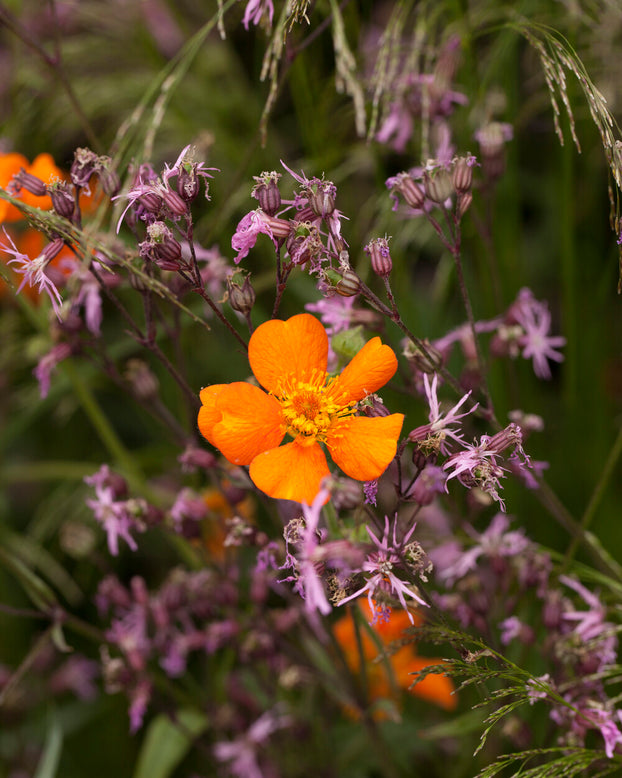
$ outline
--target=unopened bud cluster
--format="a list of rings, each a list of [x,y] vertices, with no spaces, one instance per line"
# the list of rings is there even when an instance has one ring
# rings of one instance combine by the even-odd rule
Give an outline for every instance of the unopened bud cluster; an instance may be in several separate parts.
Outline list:
[[[428,210],[433,206],[449,207],[451,199],[455,197],[456,215],[461,219],[472,202],[473,167],[477,164],[476,158],[470,154],[453,159],[449,164],[440,164],[433,160],[429,161],[419,177],[407,172],[402,172],[387,180],[386,184],[397,204],[399,195],[407,206],[417,211]]]

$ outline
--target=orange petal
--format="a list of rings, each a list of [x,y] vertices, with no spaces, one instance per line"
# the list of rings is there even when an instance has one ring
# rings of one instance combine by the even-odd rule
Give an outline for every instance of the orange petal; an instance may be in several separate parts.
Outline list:
[[[436,704],[446,710],[454,710],[457,706],[457,695],[453,694],[455,687],[451,679],[445,675],[431,673],[409,690],[411,694]],[[416,678],[411,674],[422,670],[431,665],[443,664],[443,660],[430,658],[412,657],[400,658],[398,666],[394,665],[397,681],[405,688],[409,688]],[[405,673],[410,682],[403,683]]]
[[[250,365],[257,380],[269,392],[277,393],[284,379],[292,376],[303,382],[310,382],[315,375],[320,374],[323,382],[327,367],[328,339],[326,332],[320,321],[307,313],[294,316],[285,321],[275,319],[264,322],[254,332],[250,339],[248,353]]]
[[[286,499],[311,504],[319,492],[322,479],[329,474],[326,458],[320,446],[314,442],[308,445],[302,445],[295,441],[262,453],[252,461],[249,472],[251,478],[257,487],[271,497],[279,499]]]
[[[329,391],[330,395],[344,404],[350,401],[358,401],[382,387],[392,378],[397,369],[397,359],[392,349],[388,345],[383,345],[379,337],[375,337],[368,341],[354,357],[332,384]]]
[[[9,153],[0,156],[0,187],[6,189],[13,176],[18,173],[22,167],[26,170],[28,169],[28,160],[22,155],[18,153]],[[21,213],[17,208],[6,201],[2,200],[0,203],[0,222],[11,222],[21,220],[23,217]]]
[[[404,418],[403,414],[393,414],[385,417],[372,417],[356,416],[336,421],[329,427],[326,443],[333,460],[348,476],[361,481],[375,480],[383,473],[396,454],[397,444]]]
[[[285,433],[280,406],[276,400],[257,387],[244,382],[237,382],[229,384],[213,385],[203,389],[200,394],[202,405],[198,417],[198,424],[201,434],[231,462],[238,465],[248,465],[260,453],[279,445]]]

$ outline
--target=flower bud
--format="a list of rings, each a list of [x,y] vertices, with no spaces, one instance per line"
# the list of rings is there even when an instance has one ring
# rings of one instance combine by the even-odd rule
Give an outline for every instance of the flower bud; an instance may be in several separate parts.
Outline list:
[[[227,286],[229,298],[229,302],[232,308],[243,315],[248,316],[256,300],[256,295],[254,290],[251,285],[249,275],[244,275],[242,271],[238,271],[227,279]]]
[[[358,276],[353,270],[349,269],[344,271],[341,278],[337,283],[335,287],[336,292],[341,296],[346,297],[352,297],[356,295],[360,292],[361,284],[360,278]]]
[[[80,187],[84,187],[88,185],[90,179],[94,173],[99,172],[100,164],[99,157],[89,149],[85,148],[77,148],[74,153],[74,159],[70,169],[70,176],[73,184]]]
[[[376,394],[370,394],[360,404],[364,414],[369,417],[373,418],[380,417],[385,417],[390,415],[390,411],[384,404],[382,400]]]
[[[275,217],[266,213],[265,212],[262,216],[263,221],[269,226],[274,237],[278,239],[286,238],[290,236],[292,229],[292,223],[288,220]]]
[[[412,487],[408,492],[407,499],[413,500],[423,507],[431,504],[437,495],[445,491],[445,485],[447,476],[441,467],[429,464],[419,474]]]
[[[99,170],[98,174],[101,185],[106,195],[110,197],[116,196],[120,189],[120,179],[116,171],[107,165],[105,165]]]
[[[159,389],[159,383],[157,378],[146,363],[139,359],[130,359],[127,363],[125,377],[129,384],[136,398],[142,401],[152,401],[157,398]]]
[[[257,199],[262,210],[270,216],[274,216],[281,206],[281,196],[278,184],[278,180],[282,175],[275,172],[265,172],[260,176],[254,178],[257,183],[252,192],[252,196]]]
[[[426,171],[424,175],[425,187],[425,191],[428,198],[434,202],[442,204],[453,194],[454,190],[452,178],[448,170],[443,167],[440,167],[430,171]]]
[[[475,137],[480,146],[483,168],[486,175],[489,179],[493,180],[500,177],[503,173],[505,168],[505,143],[511,139],[513,135],[513,130],[511,125],[505,123],[495,122],[491,122],[481,128],[475,133]]]
[[[331,501],[337,510],[352,510],[360,505],[362,500],[362,491],[360,482],[347,478],[340,478],[333,481],[331,485]]]
[[[471,192],[467,192],[463,194],[460,194],[458,198],[457,209],[457,213],[459,220],[463,217],[469,208],[473,200],[473,196]]]
[[[388,239],[386,238],[378,238],[371,241],[364,247],[364,251],[370,255],[371,263],[373,271],[382,278],[386,277],[391,273],[392,267],[392,261],[389,250],[388,243]]]
[[[162,196],[165,204],[174,216],[185,216],[188,212],[188,205],[177,192],[167,189]]]
[[[56,257],[62,249],[64,245],[64,241],[61,237],[57,237],[45,246],[40,256],[43,260],[43,263],[46,264]]]
[[[194,202],[199,193],[200,187],[198,177],[193,169],[188,171],[185,166],[181,166],[177,179],[177,192],[182,199],[188,203]]]
[[[14,191],[18,191],[22,188],[34,195],[40,197],[46,195],[46,184],[38,177],[26,172],[24,168],[21,168],[19,173],[14,175],[11,182],[11,187]]]
[[[51,200],[54,211],[60,216],[72,222],[75,208],[75,197],[69,190],[69,186],[64,182],[60,182],[51,186],[47,190]]]
[[[412,208],[418,210],[423,207],[425,200],[425,193],[422,187],[411,178],[410,174],[404,172],[397,175],[394,182],[393,187],[397,192],[401,193],[406,204]]]
[[[303,208],[297,211],[295,215],[295,221],[301,223],[308,222],[310,223],[317,219],[317,216],[311,207],[308,205]]]
[[[471,189],[473,177],[473,166],[475,163],[475,158],[470,155],[465,157],[459,157],[455,159],[452,174],[453,185],[456,192],[463,195]]]
[[[309,204],[315,215],[325,218],[332,214],[335,208],[335,188],[332,183],[328,182],[319,185],[315,191],[308,191]]]
[[[189,445],[183,453],[178,458],[183,470],[188,472],[192,472],[198,468],[207,470],[216,466],[218,460],[211,452]]]
[[[146,192],[139,197],[140,204],[150,213],[158,213],[162,207],[163,201],[161,197],[154,192]]]
[[[154,245],[153,250],[154,257],[158,260],[163,260],[170,263],[175,262],[181,258],[182,254],[181,246],[177,240],[172,237],[168,237],[161,243]]]
[[[409,340],[403,353],[406,357],[420,372],[428,374],[439,372],[445,362],[442,353],[435,348],[426,340],[424,340],[425,351]]]

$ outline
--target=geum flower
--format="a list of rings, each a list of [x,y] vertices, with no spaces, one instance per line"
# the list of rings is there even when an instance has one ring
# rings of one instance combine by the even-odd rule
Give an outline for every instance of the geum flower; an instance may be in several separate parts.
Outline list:
[[[198,424],[201,434],[235,465],[250,465],[249,475],[256,486],[271,497],[312,504],[329,469],[321,444],[325,444],[333,460],[348,476],[361,481],[373,480],[381,475],[395,456],[404,417],[400,414],[374,418],[356,415],[357,403],[389,381],[397,370],[397,360],[393,350],[374,337],[359,351],[339,376],[330,379],[327,373],[328,335],[318,319],[305,312],[285,320],[266,321],[256,329],[249,342],[249,361],[256,379],[267,392],[247,382],[211,385],[202,390]],[[280,446],[287,433],[294,440]]]
[[[443,659],[417,656],[416,647],[405,631],[413,623],[418,627],[423,621],[420,613],[414,612],[414,621],[410,610],[395,609],[387,619],[375,618],[374,603],[370,606],[366,598],[359,597],[357,604],[363,616],[370,624],[369,630],[362,626],[356,629],[354,612],[346,614],[333,624],[333,633],[351,672],[360,676],[362,660],[364,666],[368,698],[371,703],[384,699],[396,699],[396,693],[401,689],[407,690],[416,697],[431,702],[448,711],[454,710],[458,703],[453,682],[445,674],[431,673],[415,684],[417,674],[431,665],[443,665]],[[383,718],[381,707],[376,709],[373,714],[376,719]]]

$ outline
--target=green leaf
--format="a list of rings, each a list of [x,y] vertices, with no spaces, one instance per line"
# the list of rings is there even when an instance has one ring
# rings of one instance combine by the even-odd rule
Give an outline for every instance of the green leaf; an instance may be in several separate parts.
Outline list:
[[[48,718],[48,724],[46,738],[42,754],[38,764],[34,778],[55,778],[60,760],[63,742],[63,731],[58,719],[52,710]]]
[[[18,580],[33,603],[39,610],[46,611],[59,603],[52,589],[37,575],[20,560],[10,554],[0,546],[0,564],[4,566]]]
[[[206,729],[208,724],[206,716],[195,709],[183,709],[177,712],[176,721],[165,715],[160,715],[151,723],[145,736],[133,778],[168,778],[174,769],[184,757],[190,748],[194,739]]]

